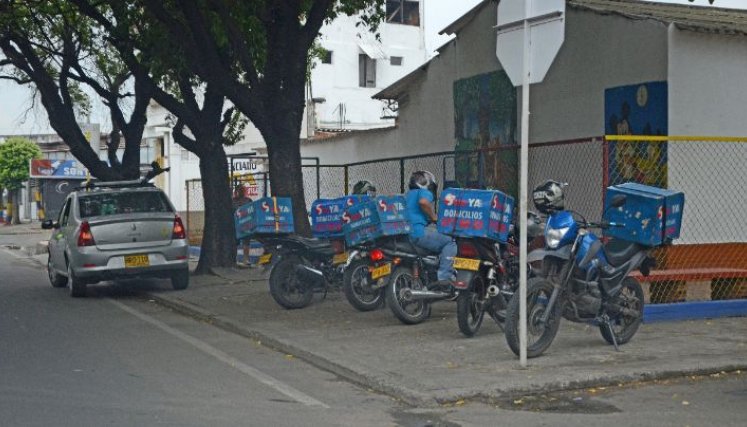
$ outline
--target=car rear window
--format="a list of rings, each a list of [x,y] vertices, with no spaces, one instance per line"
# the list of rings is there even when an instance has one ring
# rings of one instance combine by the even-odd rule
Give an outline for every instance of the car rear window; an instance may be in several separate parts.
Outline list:
[[[173,212],[164,194],[160,192],[152,191],[147,192],[132,192],[106,193],[82,196],[79,200],[79,205],[81,218],[122,214],[141,213],[156,213]]]

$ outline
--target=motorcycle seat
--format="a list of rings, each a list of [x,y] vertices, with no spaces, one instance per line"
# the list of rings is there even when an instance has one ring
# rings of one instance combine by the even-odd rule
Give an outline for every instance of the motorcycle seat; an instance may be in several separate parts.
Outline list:
[[[381,248],[386,250],[415,255],[423,257],[435,254],[425,249],[413,244],[409,242],[397,241],[387,241],[381,245]]]
[[[641,246],[633,242],[621,240],[612,240],[604,246],[604,252],[607,259],[610,264],[615,267],[619,267],[629,260],[641,250]]]
[[[296,242],[312,250],[319,250],[331,247],[330,241],[321,239],[302,237],[304,236],[292,235],[287,237],[288,239]]]

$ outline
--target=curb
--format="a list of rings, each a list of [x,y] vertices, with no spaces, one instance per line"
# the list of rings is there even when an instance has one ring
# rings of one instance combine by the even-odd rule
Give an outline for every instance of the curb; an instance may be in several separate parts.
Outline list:
[[[739,370],[747,370],[747,363],[732,363],[719,366],[680,370],[672,370],[657,372],[644,372],[637,374],[628,374],[574,381],[565,381],[536,386],[520,387],[509,390],[497,390],[478,392],[460,392],[456,390],[450,395],[436,395],[424,393],[394,384],[388,383],[365,373],[357,372],[326,358],[298,347],[292,344],[259,331],[247,328],[223,316],[217,315],[188,302],[161,296],[155,293],[146,294],[158,303],[179,313],[210,324],[228,332],[259,341],[264,346],[277,351],[292,355],[318,368],[329,372],[357,385],[388,395],[413,406],[432,407],[464,400],[478,401],[489,404],[504,399],[524,396],[590,388],[615,386],[621,383],[661,380],[698,375],[707,375],[723,372],[731,372]]]

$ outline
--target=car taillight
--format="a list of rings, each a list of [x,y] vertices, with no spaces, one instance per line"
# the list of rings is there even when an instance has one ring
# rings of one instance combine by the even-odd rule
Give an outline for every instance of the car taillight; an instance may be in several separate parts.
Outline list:
[[[376,262],[380,261],[384,258],[384,254],[381,250],[377,249],[375,249],[371,251],[369,256],[372,262]]]
[[[91,246],[95,245],[95,241],[93,237],[89,223],[87,221],[83,221],[80,226],[79,236],[78,239],[77,246],[82,247]]]
[[[173,228],[172,239],[186,239],[186,232],[181,219],[179,216],[176,216],[174,222]]]
[[[476,247],[472,243],[466,242],[460,242],[458,245],[458,252],[459,256],[471,258],[479,258],[479,254]]]

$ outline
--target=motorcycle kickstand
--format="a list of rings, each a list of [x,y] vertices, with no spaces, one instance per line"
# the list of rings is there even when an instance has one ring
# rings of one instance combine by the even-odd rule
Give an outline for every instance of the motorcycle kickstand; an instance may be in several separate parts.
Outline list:
[[[610,335],[612,339],[615,350],[619,352],[620,350],[614,333],[611,322],[608,315],[604,314],[602,317],[602,320],[604,324],[607,328]]]

